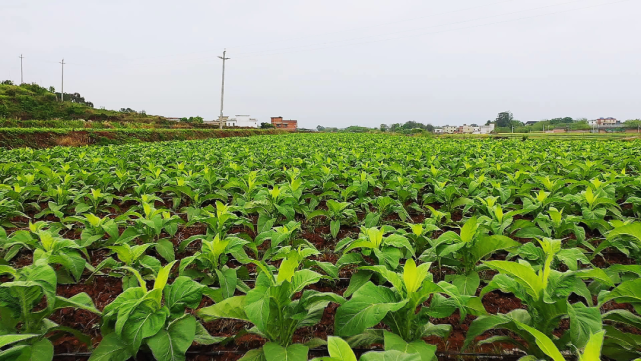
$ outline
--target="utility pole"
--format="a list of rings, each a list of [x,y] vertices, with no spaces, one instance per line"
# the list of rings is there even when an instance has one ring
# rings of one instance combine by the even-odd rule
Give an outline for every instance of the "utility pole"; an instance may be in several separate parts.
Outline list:
[[[64,100],[64,68],[65,62],[64,64],[64,59],[61,59],[63,60],[59,63],[62,64],[62,70],[61,87],[61,102],[65,101]]]
[[[23,78],[23,58],[24,58],[22,54],[21,54],[19,58],[20,58],[21,66],[21,83],[19,84],[23,84],[24,83]]]
[[[225,68],[225,64],[226,60],[230,59],[225,56],[226,54],[226,49],[225,49],[222,56],[217,56],[223,61],[222,64],[222,76],[221,97],[221,103],[219,121],[219,129],[223,129],[223,110],[224,94],[224,90]]]

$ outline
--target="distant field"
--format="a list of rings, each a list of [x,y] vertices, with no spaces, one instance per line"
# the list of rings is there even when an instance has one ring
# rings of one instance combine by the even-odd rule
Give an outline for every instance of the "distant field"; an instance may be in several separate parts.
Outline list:
[[[637,133],[502,133],[498,134],[487,135],[481,134],[450,134],[442,135],[439,137],[454,138],[487,138],[491,137],[498,138],[502,137],[509,138],[521,138],[525,137],[528,139],[544,139],[567,140],[620,140],[634,138],[641,138],[641,134]]]

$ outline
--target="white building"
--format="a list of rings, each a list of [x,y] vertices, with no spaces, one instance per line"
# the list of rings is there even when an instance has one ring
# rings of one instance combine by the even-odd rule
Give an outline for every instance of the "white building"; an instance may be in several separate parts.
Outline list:
[[[489,125],[480,126],[479,133],[480,134],[489,134],[494,131],[495,126],[494,123],[490,123]]]
[[[233,118],[231,118],[227,119],[226,125],[232,127],[234,126],[239,127],[245,127],[258,128],[258,124],[257,119],[253,118],[252,117],[251,119],[249,115],[237,115]]]
[[[471,127],[473,128],[472,130],[472,134],[481,134],[481,127],[475,126],[476,127]]]
[[[443,129],[441,128],[435,128],[434,131],[435,134],[441,134],[443,133]]]

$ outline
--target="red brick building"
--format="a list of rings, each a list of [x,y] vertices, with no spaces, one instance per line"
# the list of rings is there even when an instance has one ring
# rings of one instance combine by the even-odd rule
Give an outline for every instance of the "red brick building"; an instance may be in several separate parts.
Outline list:
[[[271,117],[271,123],[275,128],[289,130],[296,130],[297,128],[297,120],[283,120],[282,116],[277,116],[279,117]]]

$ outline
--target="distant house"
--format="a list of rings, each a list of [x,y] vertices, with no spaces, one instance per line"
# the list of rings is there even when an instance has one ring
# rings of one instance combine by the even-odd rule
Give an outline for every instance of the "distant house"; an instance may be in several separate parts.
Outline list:
[[[464,124],[463,126],[459,126],[458,129],[458,133],[467,134],[472,134],[474,130],[474,127]]]
[[[258,128],[258,124],[257,119],[253,118],[252,118],[248,115],[236,115],[235,118],[229,118],[225,121],[227,126],[244,127]]]
[[[602,117],[597,119],[588,121],[589,125],[595,126],[599,125],[598,126],[602,125],[609,126],[617,124],[620,124],[621,122],[615,118],[611,117],[604,118]]]
[[[437,134],[441,134],[445,131],[441,128],[434,128],[434,133]]]
[[[204,120],[204,124],[215,126],[219,126],[220,124],[218,117],[217,119],[213,120]],[[224,123],[223,124],[223,125],[228,126],[230,126],[228,122],[229,118],[229,116],[223,116],[222,119]]]
[[[282,129],[291,130],[295,130],[298,128],[297,124],[297,120],[283,120],[283,119],[282,115],[277,117],[271,117],[271,123],[275,128]]]
[[[480,127],[479,132],[481,134],[489,134],[494,131],[495,125],[494,123],[490,123],[489,125],[485,125]]]
[[[443,133],[452,134],[457,132],[459,127],[453,126],[445,125],[447,126],[442,127],[443,131]]]
[[[529,121],[525,122],[525,125],[533,125],[537,123],[539,121],[535,120],[531,120],[533,121]]]

